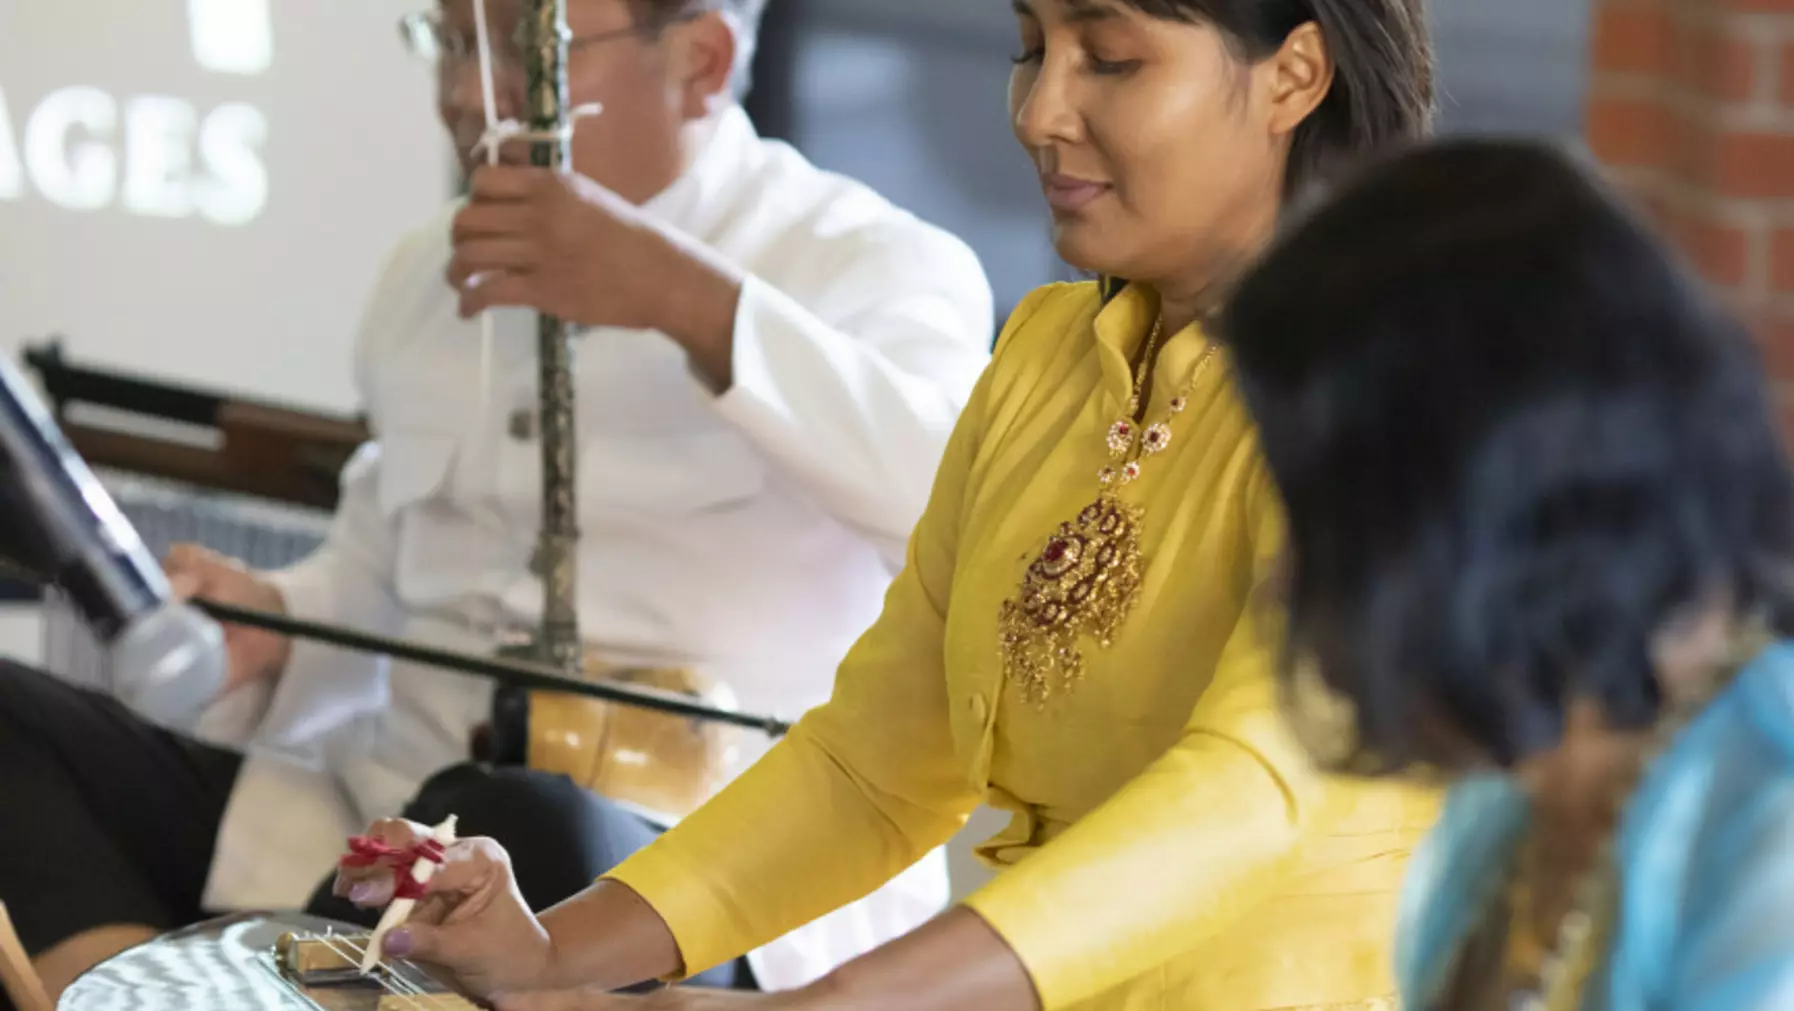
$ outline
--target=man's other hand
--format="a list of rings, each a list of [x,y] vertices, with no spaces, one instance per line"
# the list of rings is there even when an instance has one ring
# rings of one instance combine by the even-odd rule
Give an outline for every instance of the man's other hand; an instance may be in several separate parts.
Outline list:
[[[197,597],[224,605],[284,615],[287,607],[279,589],[234,560],[193,544],[177,544],[170,551],[163,564],[174,594],[182,601]],[[227,678],[222,695],[257,681],[275,678],[285,667],[292,651],[289,638],[264,630],[223,623],[223,629],[228,658]]]

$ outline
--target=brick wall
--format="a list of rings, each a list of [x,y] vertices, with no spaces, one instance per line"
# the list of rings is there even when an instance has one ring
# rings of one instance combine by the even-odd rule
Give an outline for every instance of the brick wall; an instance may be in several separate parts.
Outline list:
[[[1708,280],[1730,296],[1765,346],[1769,366],[1781,384],[1790,427],[1794,432],[1794,0],[1595,0],[1587,136],[1591,149]]]

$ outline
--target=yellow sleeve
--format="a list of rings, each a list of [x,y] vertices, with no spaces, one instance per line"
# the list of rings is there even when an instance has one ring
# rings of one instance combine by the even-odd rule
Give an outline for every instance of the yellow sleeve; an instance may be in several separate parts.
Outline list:
[[[666,835],[606,875],[635,890],[666,920],[680,948],[687,976],[723,963],[868,894],[953,836],[983,797],[954,752],[950,731],[943,633],[955,571],[961,508],[985,420],[994,361],[981,378],[947,445],[926,510],[909,540],[906,565],[888,590],[881,616],[842,661],[831,700],[805,716],[789,735],[737,780]],[[1045,292],[1030,296],[1014,313],[998,346],[1032,314]]]
[[[1274,679],[1278,635],[1275,616],[1248,605],[1237,620],[1212,678],[1173,747],[1127,786],[1060,836],[996,878],[966,902],[1004,938],[1027,968],[1047,1011],[1067,1007],[1129,981],[1203,943],[1259,904],[1291,864],[1299,838],[1325,821],[1326,791],[1281,719]],[[1250,500],[1257,570],[1263,573],[1282,541],[1281,515],[1265,480]]]

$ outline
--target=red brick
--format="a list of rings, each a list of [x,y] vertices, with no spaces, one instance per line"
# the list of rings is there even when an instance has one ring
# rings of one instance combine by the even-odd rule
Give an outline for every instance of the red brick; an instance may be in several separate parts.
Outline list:
[[[1744,284],[1749,275],[1752,236],[1748,231],[1703,219],[1695,215],[1687,215],[1678,220],[1675,228],[1676,240],[1700,274],[1711,283],[1726,287],[1736,287]]]
[[[1782,295],[1794,295],[1794,229],[1784,229],[1773,235],[1771,243],[1771,261],[1770,280],[1772,291]]]
[[[1794,135],[1743,131],[1721,131],[1712,137],[1710,185],[1719,193],[1733,197],[1762,198],[1794,198]]]
[[[1794,109],[1794,42],[1790,42],[1782,47],[1779,57],[1779,72],[1781,80],[1781,104],[1790,109]]]
[[[1760,323],[1759,339],[1765,343],[1778,349],[1777,354],[1794,358],[1794,312],[1785,311]]]
[[[1653,98],[1602,96],[1590,102],[1587,119],[1588,142],[1595,156],[1608,165],[1630,167],[1654,167],[1664,164],[1673,149],[1671,145],[1674,117],[1664,103]]]
[[[1686,26],[1677,33],[1673,47],[1674,74],[1683,86],[1692,92],[1731,102],[1744,102],[1753,95],[1759,72],[1758,61],[1766,61],[1759,47],[1720,28],[1701,28]],[[1762,72],[1774,69],[1765,67]]]
[[[1774,379],[1785,382],[1794,379],[1794,314],[1783,313],[1778,316],[1746,314],[1744,318],[1760,348],[1765,371]],[[1785,402],[1785,407],[1794,411],[1794,402]]]
[[[1675,41],[1674,24],[1667,10],[1654,7],[1603,7],[1598,12],[1593,31],[1593,68],[1603,72],[1634,74],[1658,74],[1670,69]]]
[[[1794,14],[1794,0],[1723,0],[1717,5],[1728,11],[1743,13],[1787,13]]]

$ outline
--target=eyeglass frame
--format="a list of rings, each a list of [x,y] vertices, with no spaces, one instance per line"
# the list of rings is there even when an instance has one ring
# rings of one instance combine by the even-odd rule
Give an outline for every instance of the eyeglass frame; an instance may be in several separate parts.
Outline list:
[[[442,12],[436,8],[403,14],[397,26],[403,41],[409,50],[440,68],[457,65],[477,55],[477,42],[465,34],[456,34],[464,51],[454,52],[441,43],[446,34]],[[685,11],[677,16],[651,24],[633,23],[625,27],[605,30],[568,39],[567,50],[569,58],[577,50],[601,43],[632,37],[651,39],[672,25],[696,20],[704,11]],[[507,37],[507,43],[493,46],[495,59],[512,52],[521,56],[521,44],[513,37]],[[421,33],[433,39],[438,50],[434,55],[416,54],[416,40]]]

